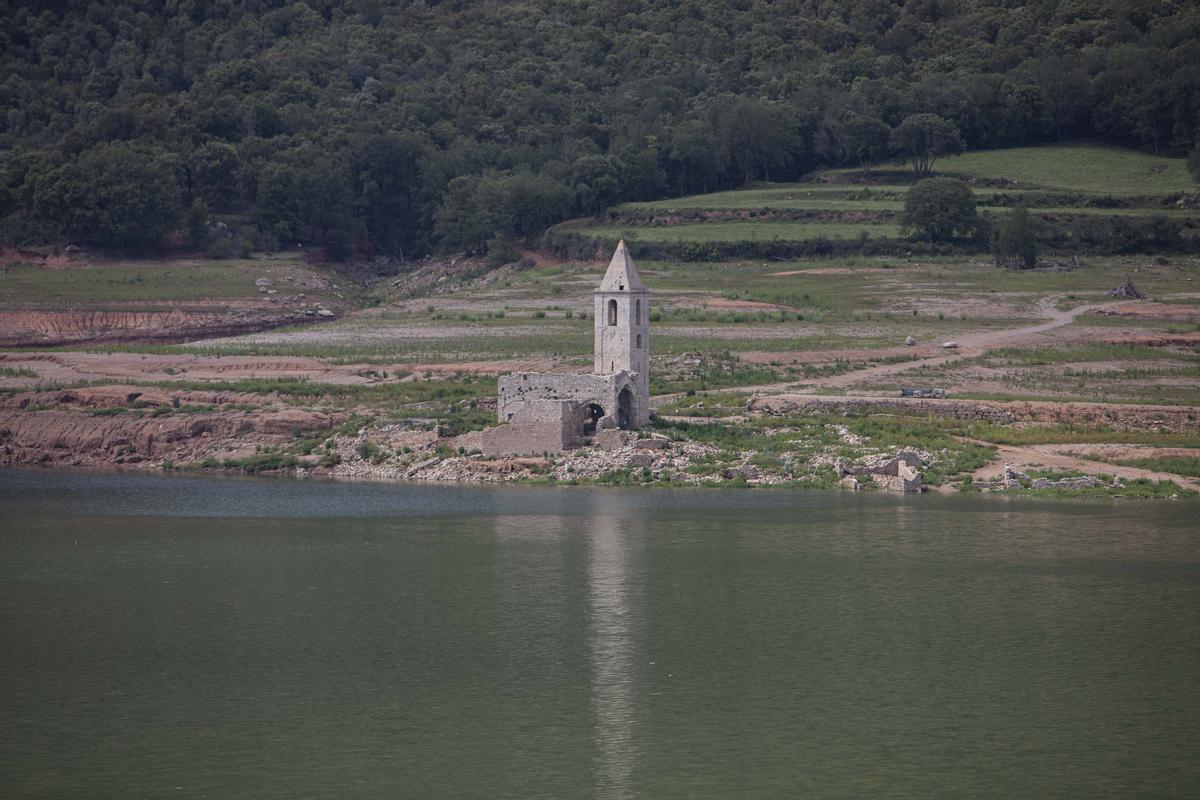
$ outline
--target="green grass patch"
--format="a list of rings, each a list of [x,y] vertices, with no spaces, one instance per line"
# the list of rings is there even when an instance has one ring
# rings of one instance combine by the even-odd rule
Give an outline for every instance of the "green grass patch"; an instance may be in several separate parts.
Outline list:
[[[0,275],[0,303],[58,307],[67,304],[94,306],[120,302],[191,302],[203,300],[244,300],[261,296],[255,281],[262,276],[271,279],[275,290],[283,294],[305,292],[309,300],[331,294],[323,287],[329,277],[300,262],[235,260],[231,261],[159,261],[98,263],[48,270],[28,263],[11,264]]]
[[[1101,427],[1086,427],[1074,425],[1036,426],[1021,428],[985,422],[973,422],[965,424],[947,421],[949,427],[962,435],[1000,445],[1057,444],[1087,443],[1106,444],[1137,444],[1184,447],[1200,447],[1200,430],[1181,433],[1170,433],[1139,431],[1119,431]]]
[[[1194,190],[1196,184],[1187,171],[1184,159],[1153,156],[1133,150],[1085,143],[971,152],[939,160],[934,167],[938,172],[960,174],[983,178],[1004,178],[1023,186],[1091,192],[1121,196],[1154,196]]]
[[[0,367],[0,377],[5,378],[38,378],[38,373],[28,368],[23,368]]]
[[[597,238],[624,239],[633,246],[639,241],[655,242],[716,243],[742,242],[803,241],[821,239],[854,239],[864,237],[880,239],[901,239],[900,225],[885,223],[875,224],[819,222],[742,222],[717,221],[704,223],[652,226],[599,225],[569,228],[571,232]]]
[[[1200,478],[1200,457],[1194,456],[1161,456],[1163,457],[1114,460],[1109,463],[1175,474],[1183,476]]]
[[[1161,348],[1133,345],[1099,343],[1074,345],[1060,347],[1018,348],[1001,348],[992,350],[974,360],[993,368],[1011,366],[1026,367],[1061,364],[1113,361],[1164,361],[1188,359],[1189,356]]]

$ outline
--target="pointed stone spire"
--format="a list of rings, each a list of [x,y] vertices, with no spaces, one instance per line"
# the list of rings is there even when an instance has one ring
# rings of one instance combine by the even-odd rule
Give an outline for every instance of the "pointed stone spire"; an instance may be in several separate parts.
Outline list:
[[[625,242],[621,240],[618,245],[605,274],[598,288],[598,292],[645,292],[646,290],[640,279]]]

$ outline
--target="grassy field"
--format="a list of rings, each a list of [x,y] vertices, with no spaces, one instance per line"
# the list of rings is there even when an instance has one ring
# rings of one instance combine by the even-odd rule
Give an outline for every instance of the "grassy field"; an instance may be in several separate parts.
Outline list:
[[[280,258],[217,261],[202,259],[129,261],[102,261],[52,269],[18,261],[10,263],[0,273],[0,305],[30,307],[99,306],[115,303],[173,303],[221,300],[258,300],[261,294],[255,280],[268,278],[277,292],[291,294],[303,292],[311,299],[333,299],[336,285],[351,286],[332,273],[285,256]]]
[[[899,238],[901,234],[899,225],[886,223],[870,224],[857,223],[789,222],[766,221],[758,222],[728,221],[716,221],[707,223],[652,226],[599,225],[571,228],[584,236],[607,238],[622,238],[631,244],[640,241],[686,242],[739,242],[800,241],[816,239],[852,239],[861,237],[882,238]]]
[[[934,165],[938,172],[960,174],[983,178],[1003,178],[1022,186],[1119,195],[1157,196],[1196,190],[1196,183],[1188,173],[1183,159],[1158,157],[1131,150],[1082,143],[1078,144],[1019,148],[968,153],[940,160]]]

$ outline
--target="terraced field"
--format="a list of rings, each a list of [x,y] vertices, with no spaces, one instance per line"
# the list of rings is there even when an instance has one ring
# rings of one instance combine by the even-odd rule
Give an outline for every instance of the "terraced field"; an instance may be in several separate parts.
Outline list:
[[[615,206],[603,220],[579,220],[556,227],[550,240],[593,240],[603,248],[619,239],[667,246],[662,254],[698,258],[716,258],[740,255],[785,256],[822,253],[796,245],[832,242],[831,252],[850,253],[860,242],[862,251],[877,253],[914,247],[899,225],[906,195],[914,176],[900,164],[885,164],[868,177],[857,170],[835,170],[815,175],[806,183],[758,185],[745,189]],[[1200,210],[1179,196],[1195,189],[1181,159],[1155,157],[1131,151],[1083,144],[971,153],[937,162],[937,172],[970,181],[983,219],[992,220],[1018,202],[1024,202],[1040,226],[1047,248],[1067,252],[1101,252],[1137,248],[1136,238],[1169,237],[1173,249],[1200,250]],[[677,250],[690,244],[708,249]]]

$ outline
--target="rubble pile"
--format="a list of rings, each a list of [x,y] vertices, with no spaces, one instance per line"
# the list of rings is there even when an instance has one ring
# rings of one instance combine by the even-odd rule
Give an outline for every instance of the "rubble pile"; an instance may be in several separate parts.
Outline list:
[[[1131,299],[1145,299],[1145,295],[1140,292],[1127,274],[1124,282],[1119,286],[1107,293],[1108,297]]]

